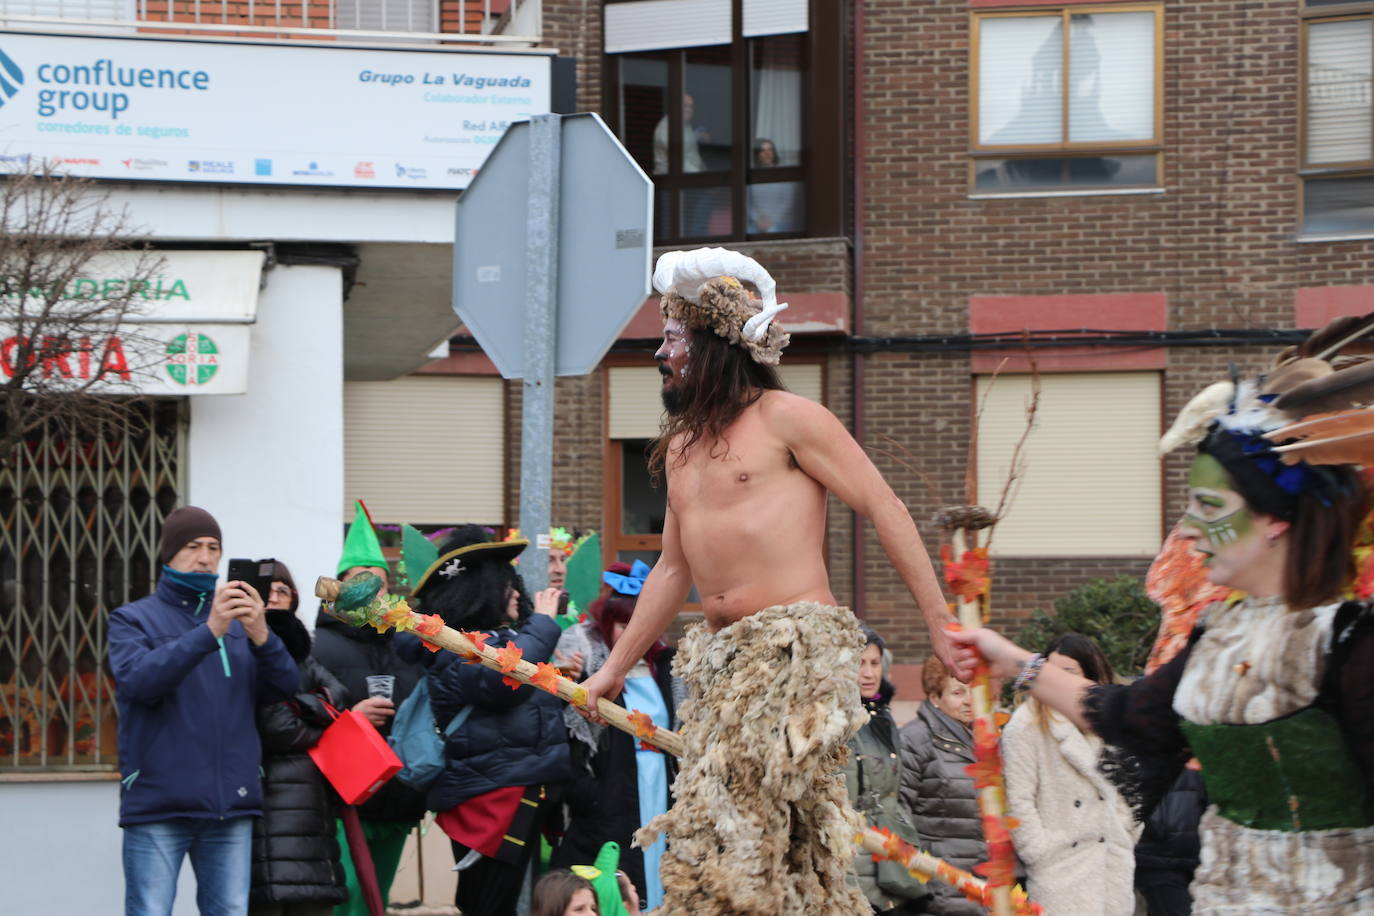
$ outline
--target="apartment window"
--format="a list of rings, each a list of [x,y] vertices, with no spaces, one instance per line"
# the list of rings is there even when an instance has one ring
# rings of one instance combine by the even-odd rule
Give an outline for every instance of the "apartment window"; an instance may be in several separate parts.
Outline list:
[[[822,128],[840,118],[838,82],[818,87],[816,57],[823,67],[841,57],[838,34],[817,31],[807,0],[633,0],[605,6],[606,110],[624,144],[656,184],[655,237],[657,241],[796,237],[834,231],[841,210],[831,189],[816,189],[808,177],[840,159],[842,131]],[[816,0],[817,16],[835,16],[838,0]]]
[[[1162,7],[1114,5],[1102,8],[1075,5],[1061,9],[974,14],[970,188],[975,193],[1030,193],[1151,188],[1161,184],[1162,91],[1160,81],[1162,49]]]
[[[1033,430],[1021,451],[1025,461],[1009,511],[995,529],[992,552],[1000,556],[1154,556],[1162,539],[1162,468],[1157,448],[1161,417],[1160,375],[1156,372],[1072,372],[1040,375],[1041,392]],[[980,423],[976,461],[979,504],[995,509],[1005,486],[1015,445],[1025,431],[1025,410],[1031,391],[1030,375],[977,376],[975,390],[978,404],[987,403]]]
[[[1302,231],[1304,235],[1337,236],[1374,234],[1374,149],[1371,144],[1371,125],[1374,121],[1374,108],[1371,104],[1371,72],[1374,59],[1374,17],[1369,12],[1335,18],[1309,19],[1303,23],[1304,99],[1302,150]],[[1308,0],[1306,9],[1314,8],[1314,0]]]

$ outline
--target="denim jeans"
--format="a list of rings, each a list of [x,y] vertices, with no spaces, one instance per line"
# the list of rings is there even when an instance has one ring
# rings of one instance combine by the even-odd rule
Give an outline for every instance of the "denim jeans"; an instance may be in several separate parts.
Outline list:
[[[252,816],[224,820],[178,818],[124,827],[123,862],[126,887],[126,916],[170,916],[176,892],[178,874],[184,858],[189,854],[197,885],[197,904],[201,916],[243,916],[247,913],[251,874]]]

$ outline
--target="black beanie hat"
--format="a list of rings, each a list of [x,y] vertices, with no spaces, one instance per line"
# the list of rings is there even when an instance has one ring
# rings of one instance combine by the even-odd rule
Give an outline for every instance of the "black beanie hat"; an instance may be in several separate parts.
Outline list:
[[[159,562],[165,565],[183,547],[196,538],[210,536],[222,542],[221,530],[215,519],[206,510],[193,506],[186,506],[175,510],[166,519],[163,526],[159,552]]]

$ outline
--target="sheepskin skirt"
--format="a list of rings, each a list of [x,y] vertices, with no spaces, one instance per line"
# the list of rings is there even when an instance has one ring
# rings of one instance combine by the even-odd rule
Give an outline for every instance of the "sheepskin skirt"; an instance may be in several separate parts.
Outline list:
[[[675,660],[675,671],[689,686],[690,699],[680,707],[685,751],[674,787],[675,804],[636,833],[636,842],[643,847],[665,832],[668,844],[660,868],[665,895],[662,916],[855,916],[872,910],[849,876],[856,852],[855,837],[864,822],[850,807],[841,770],[848,753],[846,743],[867,719],[858,696],[857,667],[864,642],[853,615],[846,609],[811,603],[770,607],[711,634],[701,623],[688,629]]]

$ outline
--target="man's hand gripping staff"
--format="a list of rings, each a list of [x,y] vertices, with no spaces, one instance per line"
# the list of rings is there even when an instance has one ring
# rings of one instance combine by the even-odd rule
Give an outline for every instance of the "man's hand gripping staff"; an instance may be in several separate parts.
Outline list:
[[[378,597],[382,580],[370,574],[361,574],[344,583],[323,576],[317,581],[315,595],[325,601],[332,615],[354,626],[371,625],[381,633],[394,627],[398,631],[415,633],[431,651],[448,650],[461,656],[469,662],[502,672],[513,690],[527,684],[544,690],[577,707],[587,709],[587,689],[560,675],[554,665],[524,661],[513,643],[499,649],[485,645],[486,633],[464,633],[445,626],[439,616],[414,613],[399,596]],[[923,880],[935,879],[952,885],[969,898],[986,906],[992,905],[994,884],[922,852],[891,835],[868,827],[855,841],[877,858],[897,861]],[[676,732],[654,726],[647,715],[637,710],[628,711],[608,699],[599,698],[596,709],[608,724],[666,753],[681,756],[684,747]],[[1015,916],[1032,916],[1043,912],[1038,905],[1030,903],[1018,887],[1012,894]]]

